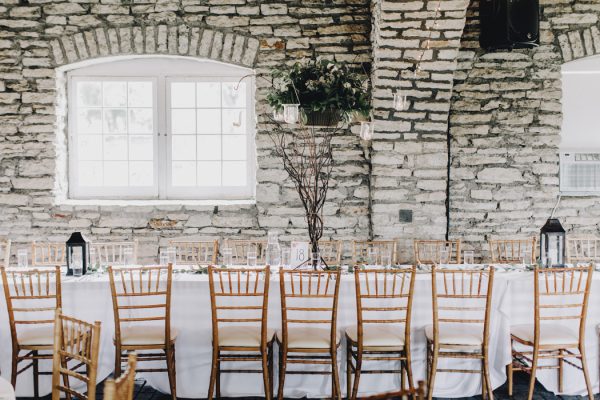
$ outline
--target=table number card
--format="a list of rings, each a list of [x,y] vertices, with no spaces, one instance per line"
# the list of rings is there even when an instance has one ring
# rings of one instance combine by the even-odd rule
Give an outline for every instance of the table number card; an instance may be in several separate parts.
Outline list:
[[[291,251],[290,252],[290,264],[293,268],[301,265],[309,260],[309,250],[310,244],[307,242],[300,242],[292,241],[290,247]]]

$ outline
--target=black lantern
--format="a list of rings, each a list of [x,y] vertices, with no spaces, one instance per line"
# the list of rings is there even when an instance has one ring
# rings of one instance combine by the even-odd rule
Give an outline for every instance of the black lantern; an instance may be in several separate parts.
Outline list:
[[[74,269],[81,269],[81,273],[82,275],[86,274],[89,258],[89,249],[88,242],[81,232],[74,232],[67,241],[66,244],[67,275],[74,275]]]
[[[565,231],[558,219],[550,218],[542,228],[540,232],[540,257],[542,265],[550,267],[560,267],[564,266],[566,236]]]

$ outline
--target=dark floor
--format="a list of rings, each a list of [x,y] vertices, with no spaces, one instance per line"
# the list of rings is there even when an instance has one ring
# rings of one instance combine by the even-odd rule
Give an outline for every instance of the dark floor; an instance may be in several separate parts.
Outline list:
[[[136,384],[134,400],[171,400],[170,396],[162,394],[145,385],[143,380],[138,380]],[[512,399],[517,400],[526,399],[529,381],[527,375],[523,373],[515,373],[514,391],[514,395]],[[574,400],[586,398],[577,396],[557,396],[545,390],[541,385],[537,384],[535,389],[534,400]],[[506,384],[494,391],[495,400],[505,400],[511,398],[507,395]],[[102,392],[103,384],[98,385],[97,400],[102,400]],[[481,399],[481,396],[460,398],[459,400],[470,400]],[[600,395],[596,395],[594,399],[599,400]],[[32,400],[25,398],[20,398],[17,400]],[[44,400],[49,400],[51,396],[47,396]],[[254,400],[259,398],[245,398]]]

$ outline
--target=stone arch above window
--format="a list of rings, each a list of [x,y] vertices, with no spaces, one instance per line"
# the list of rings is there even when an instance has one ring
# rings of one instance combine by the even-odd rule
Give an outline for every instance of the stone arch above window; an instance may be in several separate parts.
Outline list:
[[[558,42],[563,62],[567,62],[581,58],[600,54],[600,30],[598,26],[593,26],[582,29],[572,31],[558,35]]]
[[[102,27],[79,32],[61,37],[51,41],[51,45],[55,66],[59,66],[89,59],[108,56],[145,54],[152,55],[158,55],[165,54],[198,57],[250,67],[255,65],[259,47],[259,41],[254,38],[234,33],[184,25],[150,25],[148,26],[111,27]]]

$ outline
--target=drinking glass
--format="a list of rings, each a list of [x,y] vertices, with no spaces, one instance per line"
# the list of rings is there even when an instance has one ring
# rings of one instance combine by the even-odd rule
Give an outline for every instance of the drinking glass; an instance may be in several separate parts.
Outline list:
[[[165,248],[161,248],[163,249],[160,249],[159,260],[159,265],[168,265],[169,261],[169,254],[168,256],[167,251]]]
[[[281,250],[281,263],[284,268],[288,268],[290,267],[291,257],[291,249],[288,247],[282,247]]]
[[[28,253],[27,249],[19,249],[17,252],[17,259],[18,267],[21,268],[27,268],[28,266]]]
[[[450,251],[448,247],[443,247],[445,248],[440,249],[439,258],[439,263],[442,264],[448,264],[450,256]]]
[[[390,249],[385,249],[382,251],[381,258],[381,264],[386,267],[391,267],[392,265],[392,255]]]
[[[257,263],[257,254],[256,250],[249,250],[247,253],[247,266],[250,267],[256,267]]]
[[[123,251],[123,261],[125,265],[130,266],[135,264],[134,259],[133,252],[133,248],[124,248]]]
[[[521,257],[520,257],[522,265],[527,265],[532,263],[531,256],[530,252],[525,249],[524,248],[521,252]]]
[[[373,266],[379,265],[378,264],[378,249],[376,248],[368,248],[367,251],[367,264]]]
[[[463,251],[463,263],[466,264],[474,264],[474,251],[465,251],[467,250]]]
[[[173,265],[171,266],[175,266],[176,264],[176,248],[174,247],[167,247],[166,252],[166,253],[168,260],[167,264],[169,263]]]
[[[233,262],[233,255],[232,248],[223,248],[221,252],[222,258],[222,265],[229,266],[231,266]]]
[[[310,266],[313,268],[317,268],[321,267],[321,256],[319,252],[312,252],[311,255],[311,262]]]
[[[71,259],[70,260],[70,265],[73,272],[73,276],[77,277],[81,277],[83,273],[82,256],[82,248],[80,247],[74,247],[71,252],[70,255]]]

